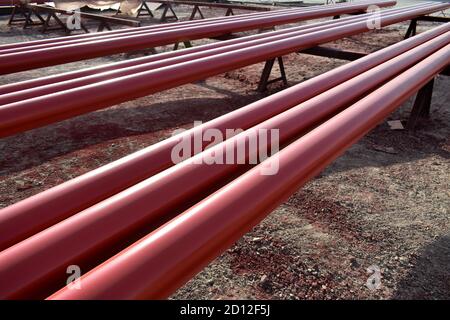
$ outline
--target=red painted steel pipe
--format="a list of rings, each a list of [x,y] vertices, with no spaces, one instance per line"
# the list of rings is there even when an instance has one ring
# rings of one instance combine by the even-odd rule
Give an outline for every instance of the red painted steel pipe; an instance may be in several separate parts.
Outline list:
[[[8,279],[0,289],[0,296],[6,298],[32,298],[37,286],[41,290],[61,282],[66,276],[65,270],[69,264],[77,264],[82,268],[86,266],[86,262],[95,260],[105,250],[116,247],[120,242],[127,239],[146,225],[150,225],[167,215],[181,204],[198,195],[207,195],[212,185],[229,176],[239,168],[239,164],[208,165],[206,161],[209,154],[225,154],[226,150],[237,149],[238,141],[246,141],[251,134],[259,129],[280,129],[280,143],[285,143],[319,122],[323,121],[355,99],[435,51],[450,43],[450,31],[380,65],[260,124],[140,183],[43,231],[0,253],[0,278]],[[25,272],[29,267],[33,265],[33,270]]]
[[[0,45],[0,53],[2,53],[8,49],[32,47],[38,45],[54,43],[72,43],[76,40],[82,40],[103,39],[126,35],[137,34],[141,34],[144,32],[149,32],[179,28],[196,25],[202,25],[225,21],[231,21],[249,19],[257,17],[262,17],[285,14],[286,13],[323,10],[323,8],[348,7],[349,3],[341,3],[343,4],[330,5],[318,7],[300,8],[293,8],[261,13],[252,13],[233,16],[210,18],[201,20],[191,21],[176,22],[168,24],[164,24],[141,27],[138,29],[125,29],[110,31],[99,33],[94,33],[49,39],[30,41],[32,42],[24,42]],[[384,2],[363,1],[356,4],[378,5],[384,7],[394,5]]]
[[[72,44],[79,44],[85,42],[91,42],[95,41],[122,38],[132,36],[152,34],[164,31],[171,31],[179,30],[190,27],[213,27],[219,24],[225,23],[251,21],[255,21],[255,19],[263,19],[279,17],[287,17],[298,13],[330,16],[329,9],[340,10],[355,11],[362,11],[370,5],[368,1],[364,3],[358,3],[357,6],[347,4],[338,8],[333,6],[322,7],[321,9],[309,10],[305,10],[300,8],[274,11],[263,13],[255,13],[247,15],[242,15],[208,19],[202,20],[166,24],[155,26],[150,26],[141,28],[125,29],[100,33],[50,39],[33,41],[32,42],[11,44],[7,45],[3,48],[0,45],[0,54],[3,54],[26,51]],[[380,3],[385,6],[384,2]]]
[[[215,75],[310,47],[369,30],[366,22],[357,22],[327,30],[314,32],[286,39],[263,44],[165,67],[96,83],[44,96],[0,106],[0,116],[3,120],[0,124],[0,137],[2,137],[65,119],[97,109],[127,101],[153,93]],[[440,4],[427,9],[416,9],[386,17],[381,14],[380,25],[384,26],[402,21],[449,7],[450,4]]]
[[[34,89],[41,86],[54,83],[58,83],[69,80],[88,76],[118,69],[135,66],[171,58],[183,56],[193,53],[200,52],[205,52],[208,50],[226,47],[237,44],[259,39],[266,39],[273,36],[291,33],[295,31],[310,30],[319,30],[318,27],[331,27],[345,23],[360,21],[368,18],[371,13],[358,16],[348,17],[337,20],[332,20],[295,27],[279,30],[277,31],[242,37],[235,39],[213,43],[181,50],[166,52],[155,55],[104,65],[94,67],[75,71],[28,80],[0,86],[0,105],[13,102],[7,94],[18,97],[21,101],[25,98],[20,97],[20,91],[28,89]],[[383,11],[383,15],[408,11],[412,8],[417,8],[424,5],[412,6],[399,9],[390,9]]]
[[[94,33],[74,35],[69,36],[38,40],[34,40],[30,42],[19,42],[0,45],[0,52],[4,50],[18,48],[24,48],[37,45],[55,43],[62,43],[75,40],[85,40],[87,41],[96,38],[104,38],[118,36],[126,34],[131,34],[136,32],[149,31],[149,32],[164,29],[176,27],[178,28],[187,26],[198,25],[199,23],[206,24],[223,20],[230,21],[262,16],[270,15],[274,12],[266,12],[262,13],[251,13],[232,16],[221,17],[217,17],[200,20],[178,21],[165,24],[159,24],[141,27],[138,29],[126,29],[112,30],[99,33]],[[283,14],[292,8],[274,11],[277,13]],[[297,8],[296,10],[301,10],[301,8]]]
[[[261,174],[259,165],[220,190],[88,273],[81,278],[81,289],[75,290],[65,287],[48,298],[53,299],[159,299],[166,298],[268,215],[273,210],[286,199],[385,118],[450,63],[450,44],[440,50],[384,85],[279,152],[278,157],[269,158],[264,164],[277,161],[280,167],[278,174],[271,176]]]
[[[183,134],[168,139],[55,187],[6,208],[0,210],[0,250],[26,238],[61,220],[137,183],[171,166],[170,152],[182,137],[188,137],[191,141],[195,134],[212,128],[219,129],[224,133],[227,128],[239,128],[246,129],[292,107],[345,81],[449,30],[450,25],[447,24],[421,34],[374,53],[368,56],[335,69],[271,96],[234,111],[188,131]]]
[[[142,35],[151,34],[163,31],[174,30],[178,30],[182,28],[197,26],[208,26],[217,24],[222,22],[222,18],[212,18],[210,19],[171,23],[137,28],[116,30],[103,32],[61,37],[42,40],[36,40],[28,42],[22,42],[4,45],[0,45],[0,54],[6,54],[53,47],[64,45],[85,43],[86,42],[121,38],[133,35]],[[264,14],[252,14],[249,16],[231,16],[227,17],[226,22],[251,20],[256,18],[281,16],[287,13],[304,12],[301,10],[293,10],[288,12],[282,11],[268,12]]]
[[[336,21],[331,23],[323,23],[316,27],[284,29],[278,32],[268,33],[255,36],[250,36],[248,42],[242,39],[235,39],[240,41],[233,41],[233,43],[226,45],[222,42],[211,44],[212,49],[208,49],[200,47],[192,48],[193,53],[186,52],[185,54],[174,52],[170,52],[145,58],[145,63],[140,58],[137,62],[131,61],[127,61],[128,67],[113,69],[105,73],[95,72],[91,68],[87,71],[77,71],[74,73],[92,73],[91,75],[83,77],[74,78],[64,81],[60,78],[71,77],[75,74],[71,73],[57,77],[58,81],[53,81],[53,83],[38,87],[35,85],[30,89],[18,91],[0,95],[0,105],[12,103],[32,98],[62,91],[124,76],[155,69],[214,55],[273,41],[301,35],[322,30],[326,30],[331,31],[333,27],[341,26],[349,23],[353,23],[367,20],[368,16],[364,16],[351,18],[350,21]],[[405,12],[405,10],[390,12],[390,14]],[[20,83],[15,85],[16,87],[25,86]],[[105,67],[112,69],[113,65]],[[29,86],[31,84],[25,83]]]
[[[65,45],[16,53],[4,54],[0,55],[0,74],[4,74],[32,69],[47,66],[93,58],[101,56],[159,46],[181,41],[198,39],[208,37],[218,36],[225,33],[245,31],[249,29],[270,27],[279,24],[285,24],[298,21],[322,17],[346,12],[349,8],[330,8],[317,12],[299,12],[266,18],[264,17],[241,21],[222,22],[212,25],[188,27],[174,30],[170,30],[153,33],[145,35],[134,35],[118,38],[94,41],[79,44]],[[355,10],[360,7],[362,8],[367,7],[367,4],[354,5]]]
[[[155,33],[159,33],[163,31],[173,31],[195,26],[199,27],[201,26],[211,28],[218,24],[234,22],[254,21],[254,19],[265,19],[269,18],[291,16],[292,14],[299,13],[330,16],[330,9],[339,10],[343,13],[344,8],[349,14],[356,11],[365,10],[372,2],[365,2],[350,5],[346,4],[339,6],[329,6],[313,10],[295,9],[282,10],[267,13],[263,13],[226,17],[226,21],[223,21],[224,18],[215,18],[204,20],[168,24],[157,26],[152,26],[135,29],[128,29],[112,31],[105,33],[93,34],[87,39],[79,37],[86,37],[90,35],[82,35],[52,39],[34,41],[26,43],[10,44],[0,48],[0,54],[4,54],[42,48],[47,48],[62,45],[77,44],[85,42],[103,40],[133,36]],[[383,7],[393,4],[389,2],[383,1],[379,3]]]

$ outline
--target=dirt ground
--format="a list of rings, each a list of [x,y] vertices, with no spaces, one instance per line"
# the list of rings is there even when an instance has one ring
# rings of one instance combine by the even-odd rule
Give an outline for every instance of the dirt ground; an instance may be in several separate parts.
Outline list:
[[[270,215],[260,224],[173,295],[174,299],[450,299],[450,79],[440,75],[435,83],[430,120],[421,121],[416,131],[392,130],[383,122]],[[195,120],[205,122],[282,89],[279,84],[272,85],[267,93],[257,93],[256,89],[263,64],[261,63],[159,93],[0,140],[0,209],[170,136],[173,130],[182,127],[190,128]],[[368,53],[400,41],[408,25],[403,23],[335,42],[329,46]],[[283,57],[290,86],[341,65],[344,61],[298,54]],[[126,54],[107,57],[14,74],[0,77],[2,84],[129,58]],[[6,25],[7,16],[0,18],[0,43],[7,43],[59,35],[55,33],[44,36],[36,28],[23,30],[19,25],[11,28]],[[381,269],[381,287],[371,290],[365,285],[371,274],[366,271],[371,265]],[[386,120],[407,120],[411,109],[412,98]],[[421,22],[419,32],[431,28],[433,24]],[[207,15],[224,15],[217,10],[206,10]],[[194,45],[210,41],[194,41]]]

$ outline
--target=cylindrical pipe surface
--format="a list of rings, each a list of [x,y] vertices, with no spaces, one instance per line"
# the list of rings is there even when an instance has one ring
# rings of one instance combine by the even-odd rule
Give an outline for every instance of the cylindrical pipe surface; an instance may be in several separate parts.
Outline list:
[[[239,165],[235,160],[230,164],[208,164],[208,157],[219,154],[224,155],[234,148],[236,156],[240,142],[246,142],[261,129],[270,130],[279,129],[281,145],[318,122],[323,121],[362,94],[450,42],[450,31],[346,82],[225,141],[102,202],[0,253],[0,277],[8,279],[0,289],[0,295],[4,297],[26,297],[33,293],[38,283],[42,288],[61,281],[66,275],[64,271],[69,264],[76,264],[83,268],[87,260],[92,260],[107,248],[116,246],[118,242],[126,239],[145,225],[151,225],[191,198],[200,195],[207,194],[211,186],[238,169]],[[248,158],[256,150],[245,149]],[[35,267],[25,275],[23,271],[31,265]]]
[[[288,109],[370,69],[439,35],[450,30],[450,25],[444,25],[380,50],[358,60],[342,66],[263,99],[194,128],[97,169],[8,207],[0,210],[0,250],[26,238],[61,220],[135,184],[173,165],[170,154],[172,149],[183,139],[188,140],[192,142],[195,136],[210,129],[218,129],[224,134],[227,129],[247,129],[252,126]]]
[[[274,176],[262,175],[259,166],[246,173],[212,195],[82,277],[80,290],[75,290],[65,287],[48,299],[161,299],[167,297],[258,223],[289,196],[386,117],[450,63],[450,44],[403,73],[284,149],[276,157],[270,158],[263,165],[270,166],[270,162],[277,162],[281,170]]]

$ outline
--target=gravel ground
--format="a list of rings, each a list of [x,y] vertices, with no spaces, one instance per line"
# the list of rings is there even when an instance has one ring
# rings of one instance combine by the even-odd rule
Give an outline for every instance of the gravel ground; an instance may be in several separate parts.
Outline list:
[[[416,131],[392,130],[383,122],[270,215],[260,224],[173,295],[173,299],[410,299],[450,299],[450,115],[450,78],[439,76],[434,90],[431,118],[420,123]],[[194,120],[207,121],[282,89],[275,83],[264,95],[255,91],[263,64],[257,64],[192,84],[186,85],[48,126],[0,140],[0,207],[4,207],[168,137],[176,128],[192,126]],[[362,52],[370,52],[400,41],[407,27],[404,23],[334,42],[330,46]],[[345,63],[339,60],[292,54],[284,58],[290,86]],[[124,59],[126,54],[107,57],[9,75],[0,78],[2,84]],[[35,29],[23,30],[17,26],[12,28],[6,27],[6,17],[0,17],[0,43],[30,40],[44,37]],[[371,274],[366,271],[372,265],[381,270],[381,286],[371,291],[365,284]],[[412,99],[390,116],[388,120],[407,120],[411,107]],[[419,31],[431,28],[432,24],[422,23]],[[217,10],[204,10],[209,15],[221,15]],[[194,44],[209,42],[203,39]]]

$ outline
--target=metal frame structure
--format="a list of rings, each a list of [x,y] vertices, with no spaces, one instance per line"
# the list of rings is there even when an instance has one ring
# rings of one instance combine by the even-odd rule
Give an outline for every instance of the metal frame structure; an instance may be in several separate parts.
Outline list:
[[[8,21],[8,25],[11,25],[24,22],[24,29],[26,26],[37,25],[41,25],[46,21],[39,15],[35,16],[38,18],[39,22],[35,22],[32,18],[33,12],[29,10],[23,5],[19,3],[14,5],[9,19]],[[22,16],[20,17],[17,16]]]
[[[446,23],[450,22],[450,17],[429,16],[428,16],[423,16],[411,20],[410,24],[404,37],[405,39],[411,36],[417,35],[416,34],[417,22],[421,21],[436,22]]]
[[[197,15],[202,19],[206,19],[202,11],[201,12],[201,7],[218,8],[223,8],[227,9],[225,16],[235,15],[233,9],[253,11],[269,11],[272,9],[269,7],[255,6],[232,4],[222,3],[218,3],[208,2],[210,3],[195,1],[179,1],[157,0],[148,0],[143,2],[138,11],[137,17],[143,16],[147,16],[154,17],[154,15],[151,11],[146,2],[162,3],[160,4],[165,7],[160,19],[161,22],[165,22],[169,20],[178,20],[178,16],[176,14],[173,5],[184,5],[193,6],[193,8],[189,20],[194,20]],[[166,16],[169,11],[173,14],[170,16]]]
[[[45,5],[33,4],[19,4],[15,6],[10,18],[10,24],[19,21],[24,21],[24,28],[36,25],[43,25],[42,32],[61,30],[68,34],[76,30],[70,30],[64,22],[60,18],[58,15],[67,15],[69,16],[77,13],[74,11],[68,11]],[[96,31],[100,32],[104,30],[112,30],[109,24],[116,24],[134,27],[139,27],[140,23],[139,21],[95,14],[83,12],[79,12],[80,18],[98,21],[100,22]],[[80,29],[86,33],[90,33],[88,29],[82,21],[80,21]],[[23,19],[15,19],[16,9],[26,17]],[[30,18],[34,14],[41,22],[35,22]],[[57,25],[51,25],[52,19]],[[42,15],[47,15],[46,19]]]
[[[267,86],[270,84],[281,81],[286,87],[288,83],[285,71],[283,60],[284,59],[280,56],[275,59],[271,59],[265,62],[265,63],[260,79],[257,90],[260,92],[263,92],[267,90]],[[279,67],[280,73],[280,77],[269,80],[273,67],[276,59],[277,62]]]

